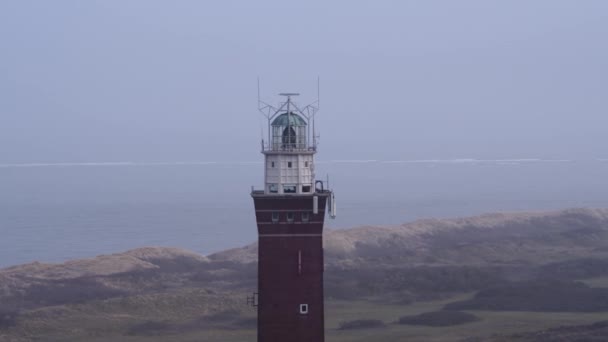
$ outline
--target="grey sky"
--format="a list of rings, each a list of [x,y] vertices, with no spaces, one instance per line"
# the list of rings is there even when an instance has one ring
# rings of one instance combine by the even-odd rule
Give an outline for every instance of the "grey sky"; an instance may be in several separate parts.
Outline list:
[[[7,0],[0,2],[0,163],[121,161],[258,160],[261,117],[256,110],[256,76],[261,76],[264,99],[274,102],[279,91],[300,91],[303,103],[314,98],[317,76],[321,77],[322,108],[318,122],[321,134],[321,159],[512,158],[608,158],[607,110],[608,68],[608,2],[600,0],[474,1],[149,1],[43,1]]]

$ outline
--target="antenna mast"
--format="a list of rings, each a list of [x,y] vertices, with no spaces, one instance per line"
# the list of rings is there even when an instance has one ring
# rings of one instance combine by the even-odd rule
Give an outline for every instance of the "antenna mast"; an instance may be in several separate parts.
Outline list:
[[[260,83],[259,76],[257,80],[258,100],[258,109],[266,118],[268,122],[268,139],[267,143],[270,144],[272,140],[270,129],[272,119],[280,113],[286,110],[287,112],[288,120],[291,120],[293,108],[300,114],[305,117],[308,121],[312,123],[312,144],[311,148],[316,151],[317,143],[317,137],[315,129],[315,116],[319,109],[319,94],[320,96],[319,77],[317,80],[317,99],[304,107],[300,108],[296,103],[292,102],[291,97],[301,95],[298,93],[279,93],[278,95],[287,97],[287,101],[280,103],[278,108],[262,100],[260,93]],[[310,125],[308,125],[307,132],[308,138],[307,140],[310,144]],[[289,137],[293,133],[288,130]]]

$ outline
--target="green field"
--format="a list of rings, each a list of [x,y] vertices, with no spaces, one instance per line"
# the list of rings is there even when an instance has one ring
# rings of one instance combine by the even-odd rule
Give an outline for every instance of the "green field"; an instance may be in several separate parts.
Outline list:
[[[439,310],[448,302],[469,298],[472,294],[463,294],[445,300],[413,303],[408,305],[386,303],[384,300],[371,298],[357,301],[330,300],[326,304],[326,334],[328,342],[367,341],[380,338],[383,342],[398,341],[457,341],[469,337],[477,337],[481,340],[492,340],[495,335],[509,335],[514,333],[536,331],[558,326],[587,324],[608,319],[608,312],[591,313],[537,312],[504,312],[470,311],[482,319],[478,321],[457,326],[441,327],[411,326],[393,323],[401,316],[417,314]],[[30,317],[35,320],[21,322],[18,333],[11,334],[16,341],[41,339],[45,341],[185,341],[233,342],[256,341],[255,327],[242,328],[226,322],[218,322],[210,325],[203,323],[197,326],[195,322],[168,330],[156,331],[152,330],[140,335],[130,335],[130,327],[145,322],[153,321],[181,324],[185,321],[190,321],[194,314],[193,306],[185,304],[182,313],[172,302],[168,307],[174,308],[164,313],[141,307],[124,307],[125,303],[113,300],[52,309],[47,308]],[[340,323],[359,319],[377,319],[387,323],[386,327],[369,329],[339,330]],[[251,308],[245,308],[237,314],[242,318],[255,319],[255,311]],[[12,341],[5,335],[0,334],[0,340]]]
[[[370,301],[350,302],[331,301],[327,306],[327,341],[331,342],[354,341],[370,341],[377,338],[384,342],[395,341],[456,341],[470,336],[488,338],[496,334],[507,335],[520,332],[535,331],[562,325],[574,325],[587,324],[608,319],[608,312],[596,313],[566,313],[544,312],[504,312],[470,311],[482,319],[480,321],[451,327],[438,327],[410,326],[395,324],[390,324],[385,328],[363,330],[341,331],[337,329],[341,321],[348,320],[373,318],[382,320],[386,323],[393,323],[399,316],[411,315],[438,310],[448,301],[427,302],[404,306],[375,303]],[[452,297],[449,301],[459,300],[466,296]]]

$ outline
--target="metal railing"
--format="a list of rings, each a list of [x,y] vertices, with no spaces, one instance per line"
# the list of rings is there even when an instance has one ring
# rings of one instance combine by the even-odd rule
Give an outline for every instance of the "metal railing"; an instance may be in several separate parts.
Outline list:
[[[316,146],[310,146],[306,144],[299,144],[295,143],[291,144],[289,143],[285,144],[281,143],[276,143],[272,144],[262,144],[262,152],[269,152],[267,151],[276,152],[316,152]]]

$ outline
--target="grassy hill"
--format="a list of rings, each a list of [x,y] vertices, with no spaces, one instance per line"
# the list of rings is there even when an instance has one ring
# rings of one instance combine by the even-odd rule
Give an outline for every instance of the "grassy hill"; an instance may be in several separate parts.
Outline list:
[[[326,270],[325,274],[327,341],[369,341],[372,337],[392,341],[410,340],[431,341],[530,341],[544,332],[558,340],[562,336],[592,337],[606,327],[599,323],[608,316],[608,209],[571,209],[553,212],[488,214],[476,217],[438,220],[423,220],[392,227],[366,227],[329,231],[325,236]],[[257,287],[256,244],[205,256],[174,248],[151,247],[58,264],[33,263],[0,269],[0,341],[251,341],[255,340],[255,310],[247,306],[244,298]],[[435,323],[454,320],[459,317],[476,317],[456,326]],[[396,324],[403,316],[417,324]]]

